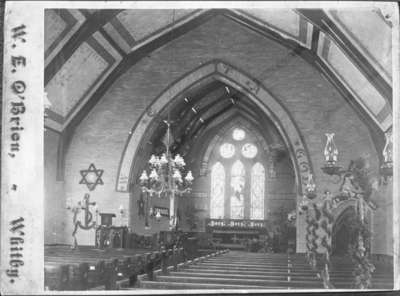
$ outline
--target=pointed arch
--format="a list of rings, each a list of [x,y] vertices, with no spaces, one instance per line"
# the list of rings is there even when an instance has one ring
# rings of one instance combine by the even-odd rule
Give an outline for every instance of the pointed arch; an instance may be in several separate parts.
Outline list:
[[[265,168],[261,163],[257,162],[253,166],[251,170],[251,176],[250,207],[250,219],[264,219],[264,208],[265,186]]]
[[[219,161],[213,165],[211,172],[211,181],[210,204],[210,218],[215,219],[220,219],[224,218],[224,212],[225,190],[225,170],[223,166]]]
[[[309,173],[312,173],[312,165],[311,160],[302,136],[288,111],[283,107],[279,101],[275,98],[257,81],[252,78],[247,74],[242,72],[230,65],[219,60],[214,60],[202,65],[175,82],[160,94],[149,107],[147,111],[153,112],[144,112],[141,118],[135,125],[131,134],[129,134],[126,145],[121,157],[118,173],[116,180],[116,191],[123,192],[128,192],[130,181],[140,172],[135,170],[134,164],[143,137],[148,131],[149,126],[154,122],[153,114],[163,110],[172,100],[184,97],[184,92],[189,88],[205,79],[213,79],[218,80],[242,92],[251,100],[272,120],[289,150],[296,176],[298,192],[300,196],[304,194],[303,190],[303,186],[307,181]]]

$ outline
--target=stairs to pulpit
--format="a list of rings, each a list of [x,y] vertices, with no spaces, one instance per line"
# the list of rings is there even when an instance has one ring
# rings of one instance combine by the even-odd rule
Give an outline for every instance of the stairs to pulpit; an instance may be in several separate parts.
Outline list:
[[[322,280],[318,278],[306,261],[304,254],[286,254],[252,253],[240,251],[230,251],[215,257],[203,257],[199,260],[182,265],[175,271],[170,270],[166,275],[160,272],[156,273],[153,280],[149,280],[146,275],[141,276],[136,287],[131,289],[244,289],[248,290],[257,289],[283,289],[287,290],[304,289],[323,289]],[[352,284],[352,266],[348,259],[342,258],[335,258],[331,275],[335,288],[350,289]],[[390,275],[378,270],[373,282],[376,289],[389,289],[394,286]]]

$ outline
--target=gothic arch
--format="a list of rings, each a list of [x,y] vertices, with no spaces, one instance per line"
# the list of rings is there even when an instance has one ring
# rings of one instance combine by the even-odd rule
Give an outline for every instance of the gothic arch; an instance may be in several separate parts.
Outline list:
[[[201,171],[205,172],[209,170],[210,160],[211,155],[215,148],[217,146],[221,144],[224,138],[225,134],[236,126],[239,126],[247,132],[245,133],[252,133],[256,139],[257,143],[259,147],[263,147],[264,151],[268,154],[269,150],[269,146],[265,139],[261,136],[257,130],[251,130],[251,124],[246,121],[240,117],[236,118],[222,128],[211,140],[207,146],[203,155],[201,163]]]
[[[343,231],[348,229],[347,225],[349,217],[354,217],[356,214],[356,210],[357,204],[355,199],[348,199],[350,200],[343,201],[338,204],[337,208],[334,209],[333,214],[334,221],[332,231],[332,251],[335,255],[338,251],[341,252],[339,244],[344,245],[348,244],[349,235],[343,235]],[[373,212],[369,209],[366,213],[367,219],[371,219]],[[369,222],[369,230],[372,230],[372,226]]]
[[[341,254],[346,253],[347,246],[348,248],[350,234],[346,225],[348,222],[349,217],[355,216],[355,207],[356,205],[355,200],[349,200],[340,203],[337,208],[333,211],[334,221],[332,231],[332,250],[333,254],[339,253]]]
[[[297,194],[303,195],[303,185],[307,182],[308,174],[312,172],[312,164],[304,141],[296,125],[288,111],[281,104],[277,99],[272,96],[262,84],[247,74],[222,61],[214,60],[199,67],[172,84],[157,97],[150,106],[146,113],[144,112],[128,137],[126,145],[121,157],[120,164],[116,181],[116,190],[122,192],[129,192],[129,182],[132,172],[134,160],[136,156],[143,137],[154,119],[153,114],[162,110],[170,103],[185,91],[189,87],[206,79],[211,78],[220,81],[241,92],[247,96],[273,122],[283,139],[290,152],[290,156],[295,170],[297,185]]]

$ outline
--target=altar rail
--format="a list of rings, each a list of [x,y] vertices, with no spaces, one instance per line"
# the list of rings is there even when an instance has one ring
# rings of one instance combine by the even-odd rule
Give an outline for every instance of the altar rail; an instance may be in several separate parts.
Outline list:
[[[153,271],[164,267],[168,264],[176,268],[178,264],[188,260],[183,248],[176,248],[149,252],[145,250],[119,249],[112,249],[102,250],[86,247],[81,247],[75,251],[66,246],[64,247],[55,247],[45,250],[45,290],[87,290],[92,289],[99,290],[115,290],[121,288],[121,285],[134,285],[137,279],[137,275],[146,273],[150,280],[153,276]]]
[[[234,229],[243,228],[256,228],[263,229],[267,228],[267,221],[265,220],[261,220],[239,219],[207,219],[206,222],[207,227],[217,227],[236,228]]]

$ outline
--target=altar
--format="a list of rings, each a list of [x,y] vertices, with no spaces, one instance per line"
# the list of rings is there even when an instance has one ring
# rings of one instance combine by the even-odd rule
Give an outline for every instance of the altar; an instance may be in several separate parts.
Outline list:
[[[218,244],[223,244],[224,246],[231,245],[234,247],[234,245],[244,245],[247,241],[255,239],[258,240],[263,240],[267,239],[268,235],[268,221],[266,220],[233,219],[207,219],[206,224],[206,231],[212,235],[212,240]]]

